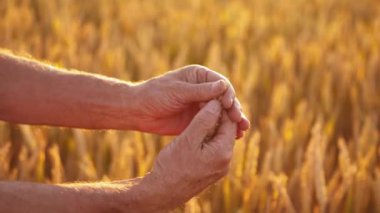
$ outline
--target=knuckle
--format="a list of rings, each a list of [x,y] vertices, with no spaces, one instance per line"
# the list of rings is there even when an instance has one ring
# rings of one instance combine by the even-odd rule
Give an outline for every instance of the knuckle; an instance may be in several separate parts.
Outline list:
[[[236,98],[235,97],[236,108],[240,111],[242,111],[242,107],[240,101]]]
[[[221,164],[228,165],[230,163],[232,156],[232,151],[230,150],[224,150],[220,153],[219,158],[219,160]]]
[[[200,65],[194,64],[189,65],[185,66],[183,70],[187,73],[186,74],[190,76],[191,77],[193,77],[194,73],[198,72],[199,68],[200,70]]]
[[[225,152],[220,152],[216,154],[216,158],[215,159],[214,164],[217,168],[218,169],[222,169],[226,167],[228,167],[232,157],[232,153],[229,151],[223,151]]]
[[[186,73],[191,82],[196,83],[204,82],[206,81],[208,68],[204,66],[196,64],[194,64],[186,66],[185,71],[186,69]]]
[[[229,152],[225,152],[222,154],[221,155],[219,159],[220,164],[225,165],[223,166],[228,165],[229,165],[230,162],[232,157],[232,153],[228,151]]]
[[[187,66],[188,68],[193,70],[202,69],[207,69],[205,67],[199,64],[192,64]]]

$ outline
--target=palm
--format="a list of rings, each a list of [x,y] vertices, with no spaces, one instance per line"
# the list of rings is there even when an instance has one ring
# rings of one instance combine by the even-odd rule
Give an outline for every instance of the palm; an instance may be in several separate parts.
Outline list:
[[[183,104],[179,102],[173,98],[160,98],[160,100],[151,100],[151,103],[146,106],[148,108],[149,113],[145,127],[151,132],[168,135],[177,135],[181,133],[187,126],[195,115],[200,109],[198,103]]]

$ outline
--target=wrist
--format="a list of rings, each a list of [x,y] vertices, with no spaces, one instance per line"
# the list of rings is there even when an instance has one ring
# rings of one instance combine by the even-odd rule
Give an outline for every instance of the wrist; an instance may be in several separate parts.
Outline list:
[[[118,129],[129,130],[139,130],[139,111],[140,103],[139,86],[138,84],[124,84],[123,86],[122,84],[121,101],[121,106],[119,106],[118,111],[117,109],[119,120]]]
[[[142,82],[140,83],[135,83],[130,85],[129,84],[127,90],[129,91],[125,94],[124,98],[125,102],[125,108],[128,109],[127,113],[123,116],[128,123],[129,127],[130,127],[129,130],[134,130],[141,131],[143,127],[143,122],[142,121],[145,116],[142,112],[143,104],[144,104],[144,100],[143,100],[146,95],[145,93],[144,95],[144,85],[146,85]]]
[[[131,192],[135,195],[133,199],[134,204],[138,207],[135,209],[145,209],[141,212],[166,212],[175,208],[181,204],[176,198],[170,190],[173,188],[167,187],[162,183],[162,179],[156,176],[152,173],[149,173],[141,179],[140,182],[133,187],[130,192]]]
[[[97,128],[115,129],[126,130],[138,130],[138,102],[138,98],[137,85],[126,83],[128,82],[121,81],[112,84],[112,93],[108,93],[108,97],[98,101],[99,103],[92,104],[90,108],[95,116],[96,120],[93,120],[93,125]]]
[[[150,130],[152,115],[148,113],[156,106],[153,105],[147,106],[150,99],[155,98],[151,96],[155,91],[151,87],[151,83],[152,79],[142,82],[137,83],[129,86],[129,91],[125,98],[130,100],[126,107],[130,113],[125,117],[132,123],[130,130],[135,130],[145,132],[154,132]],[[147,110],[147,108],[150,109],[151,110]]]

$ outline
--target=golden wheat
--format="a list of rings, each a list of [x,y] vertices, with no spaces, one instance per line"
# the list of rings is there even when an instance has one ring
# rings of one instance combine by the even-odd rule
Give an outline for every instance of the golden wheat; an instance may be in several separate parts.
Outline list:
[[[159,2],[151,0],[100,0],[96,1],[0,0],[0,47],[48,61],[54,65],[107,75],[130,81],[143,80],[174,68],[192,63],[203,64],[227,76],[235,86],[239,98],[254,127],[236,144],[230,172],[227,177],[175,211],[180,212],[357,212],[380,211],[380,21],[380,5],[377,0],[322,0],[244,1],[193,0],[187,1],[163,0]],[[148,172],[158,152],[171,138],[135,132],[109,131],[96,131],[40,126],[29,126],[0,122],[0,180],[23,180],[53,183],[84,181],[125,179],[143,175]]]

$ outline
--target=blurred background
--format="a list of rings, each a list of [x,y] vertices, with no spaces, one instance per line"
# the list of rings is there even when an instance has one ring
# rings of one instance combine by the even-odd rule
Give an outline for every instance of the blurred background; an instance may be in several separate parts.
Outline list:
[[[227,76],[236,88],[238,96],[253,125],[244,138],[236,142],[232,164],[228,176],[174,211],[177,212],[380,212],[380,2],[376,0],[232,0],[191,0],[187,1],[165,0],[91,0],[85,1],[63,0],[0,0],[0,47],[21,55],[28,55],[60,67],[102,74],[130,81],[143,80],[182,66],[195,63],[207,66]],[[20,125],[0,122],[0,180],[14,180],[53,183],[73,181],[93,181],[126,179],[143,175],[149,171],[157,153],[172,138],[136,132],[112,131],[95,131],[54,127]]]

